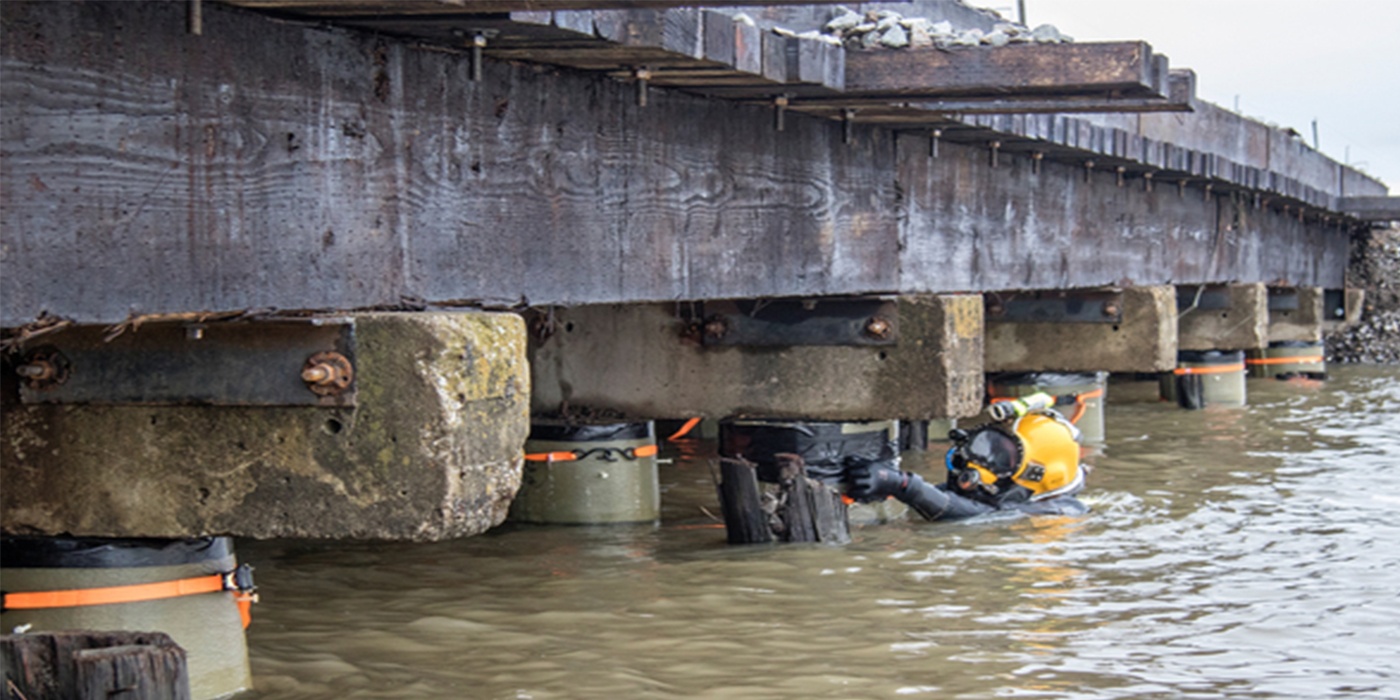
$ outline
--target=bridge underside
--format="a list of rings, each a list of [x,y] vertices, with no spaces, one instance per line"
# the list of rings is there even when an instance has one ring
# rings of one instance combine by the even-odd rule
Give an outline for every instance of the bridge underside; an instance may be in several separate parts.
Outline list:
[[[183,2],[6,2],[1,40],[0,327],[4,327],[4,531],[170,537],[197,534],[435,539],[475,533],[500,522],[517,483],[530,416],[582,405],[644,419],[737,415],[843,420],[966,417],[982,410],[984,371],[1168,371],[1178,348],[1258,348],[1277,338],[1315,338],[1317,313],[1299,327],[1271,324],[1267,301],[1274,290],[1303,289],[1311,310],[1344,284],[1350,234],[1362,222],[1334,206],[1341,198],[1383,195],[1385,187],[1312,153],[1315,176],[1298,181],[1236,154],[1240,161],[1055,113],[971,118],[900,106],[863,119],[845,110],[837,73],[783,83],[763,65],[757,76],[810,101],[779,117],[762,91],[648,89],[605,72],[474,57],[462,47],[267,16],[221,3],[204,3],[199,33],[191,32]],[[1187,319],[1180,289],[1210,286],[1225,305]],[[344,395],[324,392],[337,364],[315,361],[333,349],[355,373]],[[275,350],[263,364],[237,365],[246,343]],[[558,31],[561,13],[524,13]],[[1147,81],[1165,87],[1165,63]],[[346,329],[323,349],[326,328]]]
[[[82,322],[116,322],[131,314],[258,309],[344,309],[428,305],[501,307],[790,296],[933,293],[1226,281],[1340,287],[1348,250],[1343,219],[1265,205],[1252,193],[1193,177],[1126,177],[1091,153],[1035,159],[1028,144],[993,156],[984,143],[941,142],[934,157],[926,130],[905,131],[791,115],[779,132],[769,108],[657,90],[641,108],[630,84],[532,65],[486,62],[482,82],[472,81],[469,57],[375,36],[282,23],[217,5],[207,8],[201,37],[188,33],[183,14],[165,3],[16,3],[6,8],[3,52],[5,260],[10,271],[1,282],[4,327],[22,325],[44,312]]]

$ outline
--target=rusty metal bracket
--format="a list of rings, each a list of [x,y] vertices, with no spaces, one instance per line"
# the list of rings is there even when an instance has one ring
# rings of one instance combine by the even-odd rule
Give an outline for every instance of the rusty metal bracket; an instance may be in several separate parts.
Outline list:
[[[74,326],[45,337],[46,346],[33,350],[15,371],[23,376],[20,395],[23,403],[275,406],[354,406],[356,394],[353,366],[355,340],[353,321],[345,318],[223,322],[202,324],[199,333],[191,334],[189,324],[151,322],[106,342],[104,326]]]
[[[1323,303],[1324,311],[1323,318],[1327,320],[1346,320],[1346,295],[1344,289],[1324,289],[1323,294]]]
[[[805,300],[794,299],[725,301],[706,301],[703,308],[702,343],[707,346],[785,347],[790,346],[881,346],[897,344],[899,315],[896,303],[893,299],[867,298],[820,298]]]
[[[1177,308],[1179,313],[1189,310],[1221,310],[1231,308],[1231,297],[1228,287],[1224,285],[1181,285],[1176,287]]]
[[[1115,291],[1048,291],[1014,295],[991,293],[984,295],[985,312],[988,322],[1037,323],[1120,323],[1122,319],[1122,293]]]
[[[1277,311],[1295,311],[1300,309],[1299,291],[1295,288],[1287,288],[1271,287],[1267,289],[1268,299],[1267,305],[1270,312]]]

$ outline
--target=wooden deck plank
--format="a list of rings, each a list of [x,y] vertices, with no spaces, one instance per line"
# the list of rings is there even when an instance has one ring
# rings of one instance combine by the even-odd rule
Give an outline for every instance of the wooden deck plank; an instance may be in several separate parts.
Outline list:
[[[1119,93],[1125,96],[1154,96],[1152,50],[1144,41],[1046,45],[1015,45],[992,49],[872,51],[850,51],[846,57],[845,88],[848,93],[891,96],[961,96],[977,94],[1031,94],[1047,96],[1083,93]]]

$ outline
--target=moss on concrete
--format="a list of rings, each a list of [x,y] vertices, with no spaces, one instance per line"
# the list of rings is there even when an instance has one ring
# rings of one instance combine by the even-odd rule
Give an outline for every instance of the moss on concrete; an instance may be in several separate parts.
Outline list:
[[[376,314],[355,316],[357,401],[354,408],[166,406],[22,405],[7,399],[3,432],[3,527],[6,532],[162,537],[220,533],[251,537],[323,537],[427,540],[475,534],[502,522],[519,483],[521,450],[529,425],[524,325],[517,315],[496,313]]]

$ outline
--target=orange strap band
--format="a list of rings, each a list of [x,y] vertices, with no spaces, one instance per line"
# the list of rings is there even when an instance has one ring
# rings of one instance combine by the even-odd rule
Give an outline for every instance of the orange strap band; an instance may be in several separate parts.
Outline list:
[[[1324,357],[1320,355],[1314,356],[1284,357],[1247,359],[1246,363],[1250,365],[1268,365],[1291,364],[1319,364],[1324,362]]]
[[[1075,396],[1076,409],[1073,416],[1069,419],[1072,424],[1077,424],[1087,410],[1087,399],[1104,397],[1105,391],[1102,389],[1096,389],[1091,391],[1082,393]]]
[[[4,593],[3,605],[4,609],[36,609],[85,606],[137,602],[223,591],[224,587],[224,576],[217,574],[206,576],[153,583],[81,589],[34,592]]]
[[[1175,369],[1173,373],[1177,375],[1208,374],[1218,374],[1243,371],[1246,367],[1242,364],[1235,364],[1192,368],[1188,367],[1179,368]]]
[[[667,438],[668,441],[674,441],[686,435],[698,425],[703,420],[699,417],[694,417],[685,422],[678,430]]]
[[[6,610],[29,610],[88,606],[140,602],[227,591],[233,593],[244,629],[251,623],[251,605],[258,600],[251,582],[251,569],[245,565],[236,571],[225,574],[215,574],[161,582],[65,590],[5,593],[0,601],[0,607]],[[245,575],[250,577],[245,581],[241,578]]]
[[[588,453],[577,451],[556,451],[543,453],[525,453],[524,460],[534,462],[560,462],[575,461],[583,458]],[[615,451],[629,459],[651,457],[659,454],[659,445],[652,444],[631,448],[620,449]],[[601,448],[605,450],[614,448]]]
[[[578,459],[578,456],[573,451],[556,451],[558,452],[536,453],[526,453],[524,456],[525,460],[535,462],[548,462],[571,461]]]

